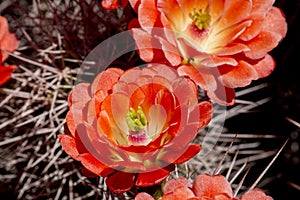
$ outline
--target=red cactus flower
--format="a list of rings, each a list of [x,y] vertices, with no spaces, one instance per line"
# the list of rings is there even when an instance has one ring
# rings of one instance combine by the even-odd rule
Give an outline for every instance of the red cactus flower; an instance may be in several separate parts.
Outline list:
[[[200,151],[200,145],[190,144],[199,130],[208,124],[212,115],[212,103],[205,101],[198,103],[198,97],[196,85],[188,78],[179,76],[176,71],[164,65],[159,64],[146,67],[142,69],[134,68],[124,72],[120,69],[110,68],[99,74],[91,84],[81,83],[75,86],[69,96],[69,105],[70,109],[66,116],[67,134],[58,135],[61,144],[66,153],[82,163],[84,167],[96,175],[106,177],[106,183],[111,191],[118,193],[126,192],[134,186],[149,186],[157,184],[164,180],[174,168],[174,164],[184,163]]]
[[[8,58],[8,54],[3,51],[5,51],[12,52],[17,49],[18,45],[18,41],[13,33],[10,33],[9,30],[7,19],[4,17],[0,16],[0,86],[2,85],[10,79],[12,73],[16,68],[16,66],[2,66],[2,63]]]
[[[103,7],[104,8],[108,10],[113,10],[119,8],[121,5],[123,8],[127,6],[128,2],[128,0],[102,0],[101,4]]]
[[[274,0],[239,0],[235,1],[205,0],[194,0],[190,1],[182,0],[130,0],[129,2],[138,14],[138,19],[133,20],[130,25],[139,50],[140,57],[146,62],[157,61],[167,61],[176,68],[180,74],[187,75],[195,81],[202,89],[206,90],[209,97],[216,102],[221,104],[230,105],[234,104],[235,93],[234,88],[247,86],[253,80],[268,76],[275,67],[275,63],[269,52],[285,37],[287,30],[287,24],[284,16],[280,9],[273,6]]]
[[[217,175],[211,176],[207,174],[203,174],[196,177],[192,186],[185,178],[181,177],[177,179],[172,179],[166,182],[161,200],[239,200],[233,197],[233,192],[231,188],[230,184],[225,177],[219,174]],[[256,188],[245,193],[241,196],[240,200],[272,200],[272,197],[266,195],[261,189]],[[143,193],[139,193],[135,198],[135,200],[142,200],[143,198],[149,200],[155,200],[149,196]]]

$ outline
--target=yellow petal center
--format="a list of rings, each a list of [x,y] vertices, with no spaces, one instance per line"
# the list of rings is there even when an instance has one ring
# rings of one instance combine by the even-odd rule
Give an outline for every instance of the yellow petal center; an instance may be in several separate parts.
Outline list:
[[[140,105],[137,110],[137,112],[135,109],[131,108],[130,109],[126,116],[126,122],[129,128],[129,135],[128,139],[131,144],[136,145],[140,145],[147,144],[149,139],[145,128],[148,122],[142,109]]]
[[[193,13],[189,13],[189,16],[192,20],[194,24],[199,30],[203,30],[207,28],[209,25],[211,21],[211,17],[208,12],[204,11],[201,9],[198,10],[194,8],[192,12]]]

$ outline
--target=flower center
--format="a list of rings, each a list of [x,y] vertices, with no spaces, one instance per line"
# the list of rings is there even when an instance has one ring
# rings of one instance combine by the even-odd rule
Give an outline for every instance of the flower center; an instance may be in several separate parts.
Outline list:
[[[147,120],[141,106],[138,106],[138,107],[137,111],[131,107],[129,111],[126,116],[126,121],[129,128],[129,135],[128,139],[131,144],[138,145],[142,145],[147,143],[148,141],[148,136],[146,132],[145,128],[147,124]]]
[[[211,17],[208,12],[203,11],[202,9],[196,10],[196,8],[194,8],[192,12],[193,13],[189,13],[189,17],[193,20],[194,25],[200,30],[206,29],[209,25],[211,20]]]

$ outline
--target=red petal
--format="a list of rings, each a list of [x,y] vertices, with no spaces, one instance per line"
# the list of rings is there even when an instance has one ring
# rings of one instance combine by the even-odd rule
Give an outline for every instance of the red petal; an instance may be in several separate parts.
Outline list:
[[[272,58],[268,53],[265,57],[256,64],[254,65],[253,66],[258,74],[259,78],[262,78],[268,76],[274,69],[276,64],[273,58]]]
[[[207,55],[204,59],[199,56],[201,59],[201,61],[196,62],[198,63],[193,63],[193,64],[196,68],[200,69],[203,67],[209,67],[211,71],[212,70],[215,69],[212,67],[217,67],[221,65],[228,65],[235,66],[237,65],[237,61],[231,55],[229,56],[221,56],[211,55]],[[216,49],[216,55],[218,51],[219,53],[219,49]],[[197,56],[193,58],[196,58],[197,60]],[[220,47],[223,48],[223,47],[224,46]],[[224,45],[226,45],[225,43]]]
[[[152,196],[147,193],[143,192],[139,193],[135,196],[135,200],[155,200]]]
[[[215,195],[213,199],[214,200],[238,200],[236,199],[231,197],[225,194],[217,194],[219,195]]]
[[[78,152],[76,143],[75,138],[69,135],[65,134],[59,134],[58,137],[61,145],[65,152],[70,156],[76,160],[78,160],[79,152]]]
[[[269,196],[268,196],[264,193],[265,192],[257,188],[252,190],[251,190],[247,192],[241,196],[240,200],[254,200],[252,199],[259,200],[273,200],[273,198]]]
[[[89,88],[88,90],[90,84],[86,83],[80,83],[76,85],[75,85],[70,93],[69,92],[68,98],[69,106],[73,105],[72,104],[80,102],[83,105],[91,99],[89,92]]]
[[[85,176],[89,178],[95,178],[99,176],[97,175],[85,168],[84,167],[81,171],[81,173]],[[101,172],[101,176],[104,177],[106,177],[111,174],[115,172],[115,170],[111,168],[107,168],[105,169]]]
[[[18,67],[14,66],[1,66],[0,64],[0,86],[7,82],[10,79],[12,72]]]
[[[135,174],[131,173],[121,172],[123,171],[119,171],[114,174],[108,177],[107,176],[106,183],[109,189],[113,192],[117,194],[121,194],[128,191],[129,190],[134,186],[134,182]]]
[[[158,20],[160,15],[155,5],[156,2],[153,0],[143,0],[140,5],[138,9],[138,13],[142,13],[138,18],[140,26],[145,30],[149,29],[151,27],[157,27],[157,20]]]
[[[222,74],[219,78],[225,87],[234,88],[238,87],[242,87],[246,86],[250,84],[252,80],[254,80],[258,79],[258,75],[256,71],[253,67],[253,66],[244,61],[240,61],[238,66],[232,67],[227,67],[231,70],[228,73]],[[222,67],[225,68],[225,67],[226,66]]]
[[[194,179],[193,190],[197,197],[207,197],[212,198],[216,195],[221,194],[225,194],[231,197],[233,196],[233,193],[231,187],[229,183],[224,176],[221,175],[217,175],[211,176],[207,174],[203,174],[205,175],[201,175],[197,176],[195,180]]]
[[[287,23],[285,17],[283,13],[279,8],[273,7],[272,7],[268,13],[265,20],[264,25],[263,27],[265,31],[273,32],[279,34],[281,38],[279,39],[281,39],[286,36],[287,30]]]
[[[8,23],[6,18],[2,16],[0,16],[0,41],[2,40],[8,31]]]
[[[9,52],[12,52],[18,48],[19,43],[14,34],[12,33],[7,32],[2,40],[0,39],[1,46],[0,47],[3,50],[5,50]],[[3,63],[5,59],[6,60],[9,56],[9,55],[3,52],[0,52],[2,55],[2,61]]]
[[[99,176],[93,173],[87,169],[86,168],[82,168],[81,173],[85,176],[89,178],[95,178]]]
[[[169,20],[170,24],[175,25],[179,26],[174,28],[180,29],[185,23],[184,22],[186,21],[185,18],[183,10],[182,10],[185,5],[181,6],[179,5],[177,0],[158,0],[157,7],[157,9],[165,15],[168,20]]]
[[[245,55],[250,58],[253,59],[259,59],[263,57],[270,51],[275,47],[279,44],[277,43],[283,38],[277,33],[272,32],[268,32],[264,31],[266,32],[262,32],[257,36],[251,40],[247,43],[248,46],[251,50],[249,52],[245,52]]]
[[[222,15],[224,7],[224,0],[214,0],[213,3],[210,3],[209,6],[210,13],[211,19],[212,20],[211,23],[214,24],[216,20],[219,20],[221,15]]]
[[[9,32],[9,28],[8,23],[6,18],[2,16],[0,16],[0,53],[0,58],[3,57],[0,60],[0,63],[4,62],[8,57],[9,55],[5,53],[4,54],[1,50],[5,50],[11,52],[12,52],[18,48],[19,43],[14,34]]]
[[[235,93],[234,89],[226,87],[222,85],[218,82],[218,86],[217,90],[213,91],[208,90],[207,93],[211,100],[217,103],[222,105],[226,105],[229,106],[234,104],[235,97]]]
[[[210,0],[200,0],[202,1],[196,0],[177,0],[179,5],[181,8],[183,12],[188,13],[192,12],[195,7],[198,10],[203,9],[208,7],[209,1]],[[172,10],[172,5],[171,7],[171,12]],[[214,4],[215,2],[215,0],[214,0]]]
[[[170,81],[172,81],[179,77],[178,73],[171,67],[167,65],[161,64],[157,64],[154,63],[147,65],[147,68],[143,68],[143,72],[147,70],[147,69],[151,69],[155,71],[155,75],[163,75],[163,77]],[[146,75],[145,72],[144,74]]]
[[[113,93],[113,94],[107,97],[103,102],[101,106],[101,111],[100,116],[99,116],[102,121],[106,123],[102,124],[99,124],[103,131],[109,131],[107,132],[102,132],[105,134],[112,140],[122,145],[124,144],[124,133],[128,133],[128,127],[125,120],[126,116],[126,115],[129,111],[130,105],[129,97],[128,96],[121,93]],[[114,132],[113,130],[114,127]]]
[[[207,101],[202,101],[204,102],[199,103],[197,107],[190,113],[189,118],[189,123],[198,123],[198,129],[200,129],[206,126],[210,121],[212,117],[213,111],[213,106],[211,102]]]
[[[187,160],[194,156],[199,151],[200,147],[193,147],[189,147],[189,143],[194,139],[197,134],[197,124],[191,124],[183,126],[184,130],[180,130],[170,143],[166,145],[164,149],[169,148],[167,152],[163,155],[163,159],[168,162],[171,163],[184,162],[184,160]],[[189,149],[191,150],[187,151],[189,148],[195,148],[193,149]]]
[[[252,14],[249,19],[252,20],[252,21],[251,25],[247,27],[245,31],[239,36],[239,39],[241,39],[245,41],[251,40],[252,39],[260,33],[263,27],[264,22],[266,14],[265,12],[260,12],[258,13]]]
[[[105,92],[107,92],[112,89],[113,85],[118,81],[120,77],[123,73],[123,70],[116,68],[109,68],[107,69],[96,76],[96,77],[91,85],[91,89],[92,97],[97,91],[101,90]]]
[[[251,25],[252,21],[249,20],[245,21],[244,21],[231,27],[229,27],[224,30],[221,31],[217,29],[215,30],[220,32],[216,33],[212,33],[212,35],[215,35],[216,39],[212,38],[213,39],[210,39],[209,43],[211,46],[210,48],[212,49],[220,47],[226,46],[239,37],[246,29],[248,27]],[[230,14],[233,16],[235,15]]]
[[[227,45],[227,46],[223,47],[225,46],[216,49],[216,54],[219,56],[228,56],[236,54],[247,51],[251,50],[244,44],[238,43],[231,43]],[[237,63],[232,61],[228,62],[230,60],[226,58],[227,60],[227,62],[221,63],[220,62],[218,63],[215,62],[215,60],[212,61],[216,63],[216,67],[220,63],[221,64],[226,64],[236,66]],[[224,57],[218,57],[221,59]]]
[[[109,168],[101,162],[89,153],[79,154],[78,160],[81,161],[82,165],[90,171],[95,174],[99,176],[102,176],[102,172],[103,174],[104,170],[106,170]],[[105,176],[107,174],[107,170],[106,172]],[[112,172],[113,172],[113,170],[109,171]]]
[[[136,28],[140,28],[140,26],[137,18],[133,18],[129,23],[128,26],[128,30],[130,30]]]
[[[195,197],[195,196],[191,189],[190,189],[186,187],[178,187],[177,189],[176,187],[172,193],[169,193],[165,195],[164,194],[161,200],[188,200],[186,199],[191,200],[189,199]]]
[[[199,145],[189,145],[188,149],[173,163],[176,164],[180,164],[185,162],[189,160],[195,156],[196,154],[200,152],[201,148],[201,146]]]
[[[183,177],[180,177],[176,179],[172,179],[168,181],[167,181],[164,187],[164,192],[163,190],[164,194],[165,194],[173,192],[176,188],[183,187],[189,187],[191,188],[192,186],[188,181],[187,179]]]
[[[193,81],[203,89],[206,90],[215,90],[217,86],[216,81],[213,75],[209,74],[201,73],[201,71],[197,70],[194,66],[190,65],[181,65],[177,70],[179,74],[185,76],[185,75],[190,77]]]
[[[135,184],[138,186],[145,187],[150,186],[161,183],[164,180],[169,176],[170,171],[174,170],[174,166],[172,165],[169,166],[155,171],[142,173],[139,173]]]
[[[182,77],[183,78],[178,78],[172,82],[172,84],[174,92],[173,92],[176,98],[177,99],[178,99],[180,106],[182,106],[186,105],[190,108],[192,108],[197,105],[198,99],[198,92],[197,88],[195,84],[192,80]]]
[[[205,101],[198,104],[199,108],[200,118],[199,122],[200,120],[200,126],[198,127],[199,129],[204,127],[204,126],[208,125],[208,124],[212,118],[213,112],[213,104],[211,102]]]
[[[272,6],[274,2],[274,0],[253,0],[253,11],[251,12],[262,12],[266,13]]]
[[[249,0],[236,0],[234,1],[225,1],[224,7],[223,14],[219,23],[217,26],[219,26],[219,28],[224,28],[232,26],[232,25],[242,21],[247,18],[250,14],[252,7],[252,2]],[[234,14],[234,15],[232,14],[233,12]]]
[[[82,123],[84,120],[83,112],[84,108],[85,105],[80,102],[77,102],[71,106],[69,111],[66,116],[66,122],[68,127],[70,131],[73,136],[75,135],[76,128],[78,124]],[[86,115],[86,112],[85,113]]]
[[[140,29],[134,28],[133,27],[132,32],[133,36],[140,56],[142,60],[143,60],[146,62],[150,62],[154,60],[166,59],[165,58],[164,53],[163,53],[160,41],[152,36],[151,33],[148,33]]]

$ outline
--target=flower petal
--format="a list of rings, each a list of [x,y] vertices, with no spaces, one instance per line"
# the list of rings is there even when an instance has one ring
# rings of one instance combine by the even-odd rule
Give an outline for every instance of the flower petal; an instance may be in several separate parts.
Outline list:
[[[75,138],[69,135],[65,134],[59,134],[58,137],[61,145],[65,152],[70,156],[76,160],[78,160],[79,152],[78,152],[76,143]]]
[[[253,21],[252,22],[251,25],[247,27],[243,33],[239,36],[239,40],[240,39],[244,41],[247,41],[252,39],[258,35],[261,31],[263,27],[266,13],[264,12],[258,12],[260,13],[255,13],[251,15],[249,19]]]
[[[170,43],[170,42],[165,40],[160,37],[159,36],[159,40],[162,46],[162,49],[166,58],[172,65],[176,66],[180,64],[182,60],[182,58],[179,51],[178,52],[178,48],[177,48]]]
[[[158,19],[160,15],[157,9],[155,4],[156,4],[155,0],[142,0],[140,5],[138,9],[138,13],[143,13],[141,16],[140,14],[138,19],[140,25],[143,29],[148,30],[152,27],[159,27],[157,23],[159,20]]]
[[[287,23],[285,19],[285,17],[281,9],[274,7],[273,6],[267,14],[264,25],[263,27],[265,31],[268,31],[276,33],[280,35],[281,39],[286,36],[287,30]]]
[[[197,88],[195,84],[192,80],[182,77],[183,78],[178,78],[172,82],[175,98],[178,99],[180,106],[188,105],[190,107],[188,108],[193,108],[197,105],[198,99],[198,92]]]
[[[230,69],[228,73],[223,73],[221,72],[222,75],[219,78],[225,87],[234,88],[238,87],[242,87],[246,86],[250,84],[252,80],[254,80],[258,79],[258,75],[256,71],[253,67],[253,66],[248,63],[244,62],[245,61],[240,61],[238,65],[238,66],[233,67],[229,66],[227,67]],[[226,70],[226,67],[224,66],[223,65],[222,70]]]
[[[7,82],[10,79],[12,72],[18,67],[14,66],[1,66],[0,64],[0,86]]]
[[[192,190],[187,187],[177,187],[177,189],[176,187],[172,193],[170,193],[163,195],[162,199],[160,200],[186,200],[195,197],[195,195],[192,191]]]
[[[201,147],[202,146],[198,145],[192,144],[194,145],[189,145],[189,146],[185,152],[173,163],[176,164],[180,164],[185,162],[189,160],[195,156],[196,154],[200,152],[201,148]]]
[[[91,92],[92,96],[96,94],[97,91],[101,90],[105,92],[107,92],[112,89],[113,85],[118,81],[120,77],[123,73],[123,70],[118,68],[109,68],[99,74],[98,74],[91,85]]]
[[[119,171],[114,174],[108,177],[107,176],[106,183],[109,189],[113,192],[117,194],[121,194],[128,191],[129,190],[134,186],[134,181],[135,175],[134,173],[130,173]]]
[[[164,180],[169,176],[170,171],[174,170],[174,165],[170,165],[166,167],[155,171],[142,173],[139,173],[137,178],[136,181],[135,185],[138,186],[145,187],[149,186],[153,186],[153,185],[161,183]]]
[[[164,54],[161,49],[161,44],[158,39],[155,38],[150,34],[142,30],[137,28],[133,28],[132,31],[133,36],[135,41],[135,43],[137,46],[138,51],[141,58],[143,60],[146,62],[150,62],[154,60],[159,60],[163,58],[165,59]]]
[[[268,54],[266,56],[257,63],[254,65],[253,66],[257,72],[257,73],[259,77],[260,78],[268,76],[274,69],[276,64],[273,58]]]
[[[278,42],[283,38],[277,33],[272,32],[268,32],[264,31],[266,32],[260,32],[260,34],[256,36],[256,37],[246,43],[251,50],[246,52],[245,53],[246,56],[252,59],[259,59],[263,57],[276,46],[278,45]]]
[[[221,194],[225,194],[231,197],[233,196],[233,193],[231,187],[229,183],[224,176],[220,175],[217,175],[211,176],[207,174],[203,174],[196,177],[195,181],[194,179],[193,190],[197,197],[207,197],[212,198],[216,195]]]
[[[269,196],[266,195],[261,189],[255,188],[255,189],[248,191],[241,196],[240,200],[254,200],[252,199],[259,200],[273,200],[273,198]]]
[[[174,28],[178,30],[183,30],[186,23],[186,18],[182,10],[184,6],[189,5],[187,4],[181,7],[178,3],[178,1],[176,0],[157,0],[157,9],[165,15],[165,16],[169,21],[171,25],[171,26],[175,26]]]
[[[222,105],[226,105],[229,106],[234,104],[235,98],[235,93],[234,89],[223,86],[222,84],[218,82],[218,86],[216,90],[214,91],[209,90],[207,91],[207,95],[209,96],[211,100],[217,103]]]
[[[211,102],[207,101],[202,101],[204,102],[199,103],[197,107],[190,113],[189,118],[189,123],[198,123],[198,129],[200,129],[206,126],[211,121],[213,113],[213,106]]]
[[[83,105],[90,100],[89,87],[90,84],[86,83],[80,83],[76,85],[75,85],[70,93],[69,92],[68,98],[68,102],[70,106],[75,103],[81,102],[80,103]]]
[[[9,32],[9,28],[8,23],[6,18],[2,16],[0,16],[0,58],[3,58],[1,59],[0,60],[0,64],[5,61],[8,57],[9,55],[1,51],[2,50],[9,51],[7,52],[12,52],[18,48],[19,43],[15,35],[14,34]]]
[[[147,193],[143,192],[138,193],[135,197],[135,200],[155,200],[152,196]]]
[[[164,191],[163,189],[164,194],[170,193],[174,191],[176,188],[181,187],[187,187],[191,188],[192,187],[191,183],[189,183],[187,179],[183,177],[180,176],[180,177],[176,179],[172,179],[166,182],[166,184],[164,186]]]
[[[250,14],[252,7],[252,1],[248,0],[236,0],[234,1],[225,1],[224,7],[223,14],[219,23],[217,26],[220,28],[226,28],[238,23],[242,21],[247,18]]]
[[[99,176],[102,176],[102,172],[103,174],[104,170],[106,170],[109,168],[101,162],[89,153],[83,153],[78,156],[78,160],[81,161],[82,165],[90,171]],[[110,170],[111,174],[114,170]]]
[[[194,66],[190,65],[181,65],[177,70],[179,74],[184,76],[188,76],[198,85],[203,89],[206,90],[215,90],[217,86],[216,81],[213,75],[202,73],[195,68]]]

